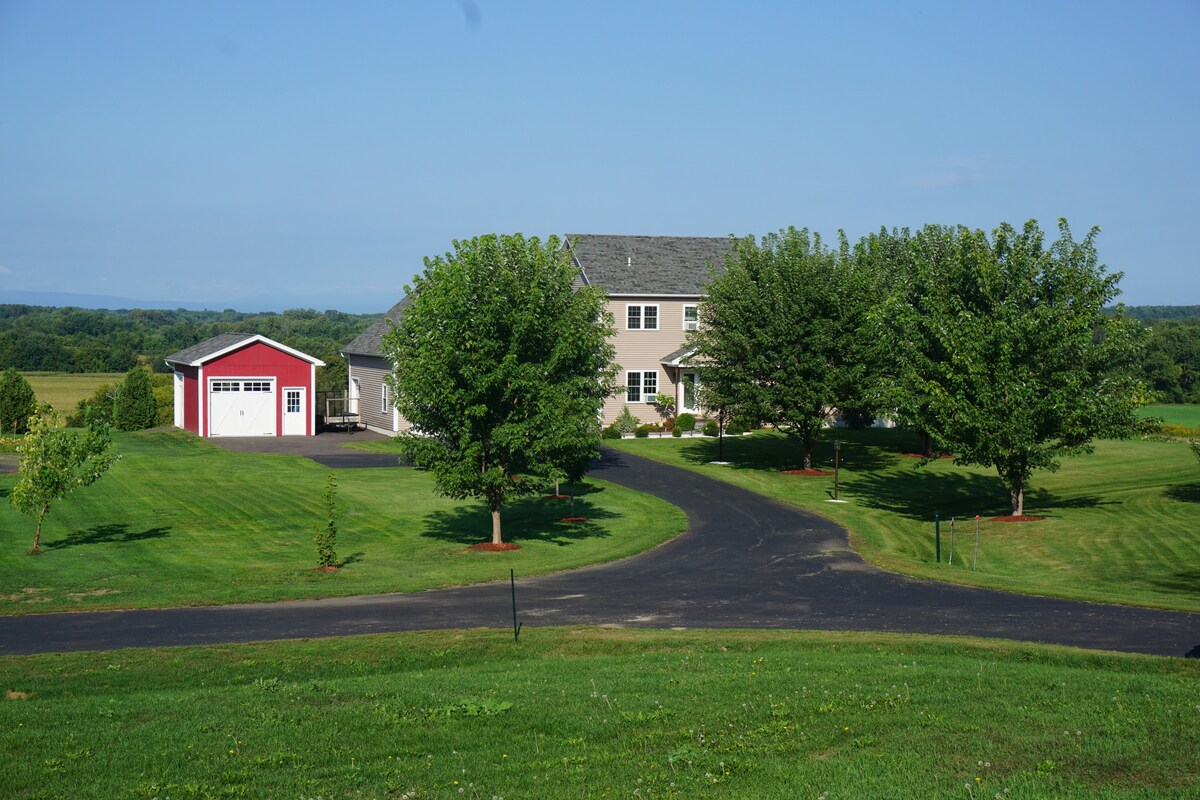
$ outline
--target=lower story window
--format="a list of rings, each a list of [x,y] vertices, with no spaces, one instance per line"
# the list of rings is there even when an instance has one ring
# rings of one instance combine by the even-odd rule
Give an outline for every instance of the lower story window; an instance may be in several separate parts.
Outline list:
[[[658,375],[656,371],[628,371],[626,375],[626,402],[653,402],[654,398],[657,393]]]

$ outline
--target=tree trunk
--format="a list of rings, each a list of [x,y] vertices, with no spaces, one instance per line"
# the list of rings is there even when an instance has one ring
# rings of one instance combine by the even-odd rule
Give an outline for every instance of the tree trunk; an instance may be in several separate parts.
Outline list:
[[[921,430],[919,431],[920,445],[920,454],[925,457],[929,457],[933,455],[932,446],[932,439],[928,432]]]
[[[1010,494],[1012,509],[1013,516],[1023,516],[1023,485],[1017,485],[1010,489]]]
[[[35,530],[35,537],[33,547],[30,554],[36,555],[40,555],[40,536],[43,517],[44,519],[44,511],[43,514],[38,517]]]
[[[501,513],[499,508],[495,508],[491,510],[492,522],[492,544],[502,544],[501,525]]]

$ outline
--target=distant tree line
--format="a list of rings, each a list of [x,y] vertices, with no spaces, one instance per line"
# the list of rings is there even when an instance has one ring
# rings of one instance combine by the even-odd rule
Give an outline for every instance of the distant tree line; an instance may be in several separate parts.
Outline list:
[[[88,372],[124,373],[141,364],[161,373],[168,369],[163,360],[168,355],[222,333],[239,332],[260,334],[326,361],[327,367],[318,370],[318,390],[343,391],[346,384],[346,366],[338,351],[379,316],[374,314],[349,314],[332,310],[293,309],[280,313],[249,314],[235,311],[141,310],[95,310],[0,304],[0,369],[11,367],[21,371]]]
[[[1152,331],[1143,366],[1145,377],[1161,402],[1174,403],[1200,403],[1200,312],[1195,316],[1184,318],[1177,317],[1143,318],[1143,323]],[[1200,311],[1200,306],[1185,307]]]

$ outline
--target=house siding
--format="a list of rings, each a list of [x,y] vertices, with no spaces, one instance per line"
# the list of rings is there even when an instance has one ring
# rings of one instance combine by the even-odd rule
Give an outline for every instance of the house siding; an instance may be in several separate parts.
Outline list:
[[[665,367],[661,362],[665,356],[683,347],[688,333],[683,328],[683,306],[698,304],[701,296],[660,296],[644,295],[609,297],[607,308],[614,318],[616,332],[612,340],[615,352],[614,362],[618,365],[617,384],[624,387],[627,371],[652,371],[658,374],[658,391],[678,396],[678,370]],[[652,401],[627,402],[624,390],[606,399],[602,413],[603,424],[610,424],[626,408],[643,422],[659,422],[660,418]],[[627,330],[627,309],[629,305],[658,305],[658,330]]]
[[[361,422],[370,430],[388,435],[409,430],[411,426],[406,419],[393,411],[383,411],[382,404],[384,382],[391,371],[388,362],[382,357],[349,354],[347,358],[349,367],[349,377],[359,380],[359,414]]]

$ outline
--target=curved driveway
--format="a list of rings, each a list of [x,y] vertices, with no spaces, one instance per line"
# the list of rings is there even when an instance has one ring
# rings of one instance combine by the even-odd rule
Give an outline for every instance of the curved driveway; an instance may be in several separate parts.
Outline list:
[[[607,449],[592,475],[663,498],[688,513],[688,532],[650,552],[609,564],[517,581],[518,616],[523,625],[609,624],[642,627],[774,628],[885,631],[994,637],[1172,656],[1200,653],[1200,614],[1082,603],[970,588],[891,575],[867,564],[849,550],[845,531],[831,522],[740,488],[681,469]],[[234,606],[0,617],[0,654],[235,642],[441,628],[512,627],[510,586],[504,582],[428,592]]]

